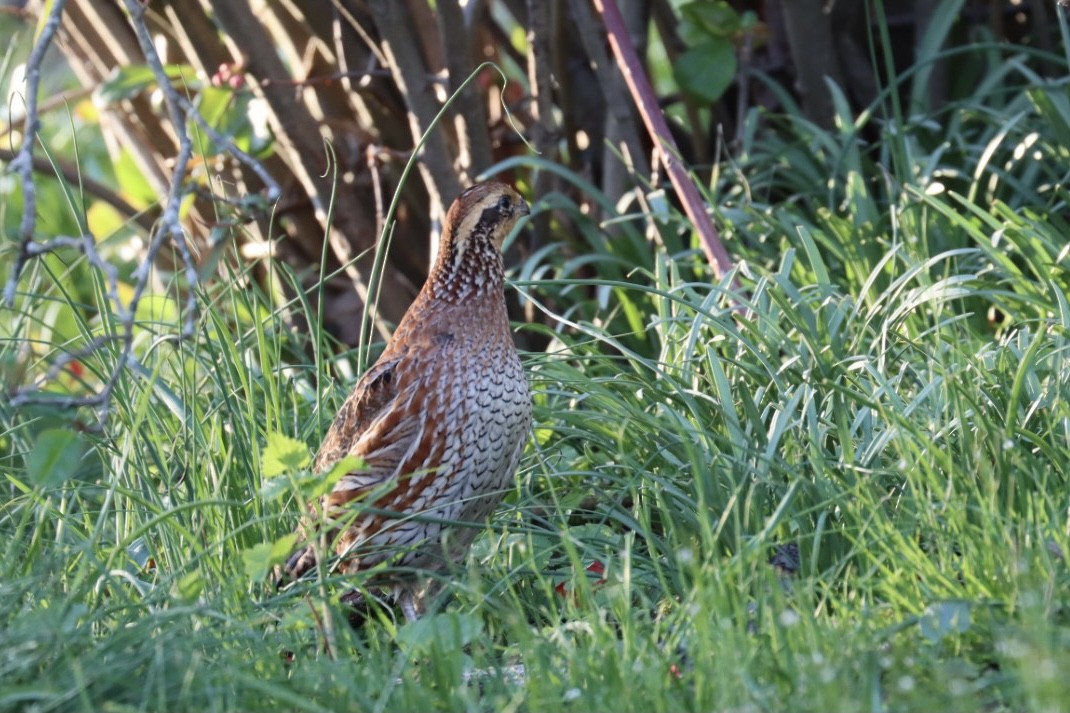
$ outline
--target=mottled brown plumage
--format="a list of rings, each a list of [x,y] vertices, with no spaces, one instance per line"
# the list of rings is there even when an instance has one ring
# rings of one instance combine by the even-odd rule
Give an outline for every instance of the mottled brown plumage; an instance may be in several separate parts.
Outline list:
[[[320,448],[313,468],[324,473],[345,456],[358,456],[364,467],[344,475],[312,513],[326,513],[329,523],[325,528],[315,515],[301,531],[307,541],[322,526],[341,573],[354,574],[389,560],[400,568],[435,570],[463,557],[478,531],[475,527],[449,527],[451,522],[480,523],[508,491],[531,425],[531,404],[528,386],[512,340],[503,293],[502,242],[519,219],[530,212],[526,203],[510,186],[490,181],[467,189],[453,204],[446,218],[439,253],[425,285],[398,326],[377,363],[365,373],[339,411]],[[406,618],[415,618],[415,576],[397,576],[388,583],[396,587]],[[317,548],[308,543],[287,562],[286,574],[296,579],[315,565]]]

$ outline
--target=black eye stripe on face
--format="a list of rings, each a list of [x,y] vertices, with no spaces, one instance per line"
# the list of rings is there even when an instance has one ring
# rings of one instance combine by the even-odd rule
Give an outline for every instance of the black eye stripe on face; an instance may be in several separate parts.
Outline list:
[[[483,209],[476,225],[476,232],[488,232],[491,227],[502,218],[503,212],[501,208],[501,201]]]

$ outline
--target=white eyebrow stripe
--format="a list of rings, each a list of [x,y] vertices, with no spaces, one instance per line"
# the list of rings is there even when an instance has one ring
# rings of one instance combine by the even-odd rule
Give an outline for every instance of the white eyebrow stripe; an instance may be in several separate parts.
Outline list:
[[[492,192],[468,207],[459,225],[455,227],[452,237],[453,247],[454,269],[459,265],[468,246],[471,237],[476,228],[484,210],[492,206],[499,200],[500,196],[497,192]]]

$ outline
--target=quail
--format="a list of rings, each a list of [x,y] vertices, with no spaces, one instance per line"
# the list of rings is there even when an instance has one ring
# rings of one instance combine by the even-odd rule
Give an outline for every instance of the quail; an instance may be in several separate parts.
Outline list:
[[[416,620],[420,573],[438,571],[463,558],[479,531],[472,525],[484,521],[510,487],[531,426],[531,400],[528,384],[511,336],[504,296],[503,241],[519,220],[530,212],[527,204],[510,185],[486,181],[465,190],[451,206],[444,223],[439,251],[425,284],[398,325],[377,362],[366,371],[340,409],[323,440],[313,466],[316,472],[326,473],[345,456],[356,456],[362,465],[342,476],[300,527],[304,545],[286,562],[285,575],[295,579],[316,566],[317,547],[313,545],[320,529],[339,573],[363,573],[386,561],[393,565],[390,575],[375,574],[375,584],[392,587],[406,619]]]

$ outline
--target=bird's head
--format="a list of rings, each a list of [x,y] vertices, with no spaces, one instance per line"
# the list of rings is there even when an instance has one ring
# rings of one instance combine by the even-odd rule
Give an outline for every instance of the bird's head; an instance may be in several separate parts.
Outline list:
[[[502,280],[502,264],[501,249],[505,239],[520,219],[530,213],[529,205],[512,187],[500,182],[490,181],[469,187],[454,201],[446,216],[439,252],[431,278],[440,287],[450,287],[452,292],[462,293],[473,287],[478,288],[491,283],[501,284]]]

